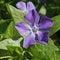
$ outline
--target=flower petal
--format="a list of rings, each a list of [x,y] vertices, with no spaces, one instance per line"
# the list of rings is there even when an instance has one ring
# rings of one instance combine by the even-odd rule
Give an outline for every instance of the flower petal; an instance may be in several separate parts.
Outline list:
[[[40,23],[38,28],[41,30],[48,30],[51,26],[52,28],[53,22],[50,18],[47,17],[47,16],[43,16]]]
[[[36,34],[37,40],[37,41],[43,44],[47,44],[48,42],[48,32],[39,32]]]
[[[31,45],[36,43],[34,36],[31,34],[30,34],[24,39],[23,43],[23,47],[26,48],[27,48]]]
[[[33,3],[32,2],[28,2],[27,5],[27,10],[28,12],[34,9],[35,11],[35,7]]]
[[[34,24],[34,19],[32,13],[32,11],[30,11],[24,16],[25,20],[27,20],[29,23]]]
[[[37,24],[39,21],[40,17],[36,10],[33,10],[32,12],[34,20],[34,24]]]
[[[25,17],[25,21],[26,20],[33,25],[38,23],[39,21],[39,16],[36,10],[30,10],[32,11],[28,11],[30,12],[26,14],[28,15],[25,15],[24,19]]]
[[[15,27],[21,35],[22,35],[29,31],[30,26],[29,26],[26,24],[22,22],[18,23],[15,25]]]
[[[16,5],[17,8],[23,11],[26,11],[26,4],[23,2],[18,2]]]

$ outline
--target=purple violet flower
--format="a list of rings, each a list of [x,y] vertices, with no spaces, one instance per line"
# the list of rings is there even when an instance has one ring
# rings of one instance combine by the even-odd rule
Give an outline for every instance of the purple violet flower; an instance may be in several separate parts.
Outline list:
[[[41,3],[43,3],[47,0],[40,0]]]
[[[24,16],[25,20],[29,22],[29,25],[24,23],[25,22],[20,22],[15,25],[15,27],[22,36],[27,32],[30,32],[29,35],[24,38],[23,45],[24,48],[27,48],[31,45],[36,43],[36,41],[43,44],[47,44],[48,42],[48,33],[51,26],[52,28],[53,22],[50,18],[49,18],[46,16],[42,16],[41,20],[40,18],[36,10],[32,10],[28,13],[26,13],[28,14]],[[39,24],[39,19],[40,19],[40,23]]]
[[[21,11],[25,13],[25,12],[28,13],[29,11],[34,9],[35,11],[35,7],[33,3],[32,2],[28,2],[27,4],[24,2],[21,1],[17,3],[16,6],[17,8],[21,10]]]

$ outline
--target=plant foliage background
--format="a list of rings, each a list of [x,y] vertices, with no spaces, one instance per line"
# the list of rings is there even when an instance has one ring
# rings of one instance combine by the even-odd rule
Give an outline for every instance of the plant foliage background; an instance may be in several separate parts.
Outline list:
[[[45,0],[45,2],[43,3],[40,2],[40,0],[0,0],[0,60],[60,60],[60,0]],[[16,3],[19,1],[23,1],[25,2],[32,1],[36,7],[36,9],[40,15],[46,15],[51,18],[54,22],[54,24],[52,28],[50,29],[49,34],[49,43],[46,45],[40,44],[38,43],[35,45],[30,46],[28,49],[24,49],[22,46],[23,37],[21,37],[17,30],[15,28],[15,23],[22,21],[24,22],[24,17],[23,19],[24,15],[21,11],[16,8]]]

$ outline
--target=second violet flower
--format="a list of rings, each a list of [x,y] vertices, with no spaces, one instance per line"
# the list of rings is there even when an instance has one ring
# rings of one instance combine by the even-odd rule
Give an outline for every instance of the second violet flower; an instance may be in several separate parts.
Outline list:
[[[21,11],[25,13],[26,12],[27,13],[32,10],[34,9],[35,11],[35,7],[33,3],[31,2],[27,2],[27,4],[24,2],[21,1],[17,3],[16,6],[17,8],[21,10]]]

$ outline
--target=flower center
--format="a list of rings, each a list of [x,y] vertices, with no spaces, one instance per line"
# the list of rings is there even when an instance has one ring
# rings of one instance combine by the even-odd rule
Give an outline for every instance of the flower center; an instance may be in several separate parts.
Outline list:
[[[37,28],[35,27],[33,27],[32,30],[35,34],[37,32]]]

